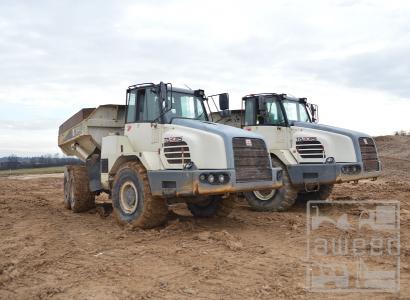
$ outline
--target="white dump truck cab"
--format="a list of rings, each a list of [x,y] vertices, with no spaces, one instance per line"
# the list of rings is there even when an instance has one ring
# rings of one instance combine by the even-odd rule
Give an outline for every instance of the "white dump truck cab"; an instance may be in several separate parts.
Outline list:
[[[280,187],[282,172],[280,168],[273,168],[265,141],[261,135],[233,127],[210,122],[207,113],[208,100],[203,90],[192,90],[175,88],[170,84],[157,84],[149,83],[130,86],[126,94],[126,105],[105,105],[89,111],[82,117],[74,116],[60,127],[59,145],[67,155],[75,155],[86,161],[90,192],[97,193],[104,191],[111,195],[115,214],[120,223],[132,223],[142,227],[149,227],[163,222],[163,214],[152,217],[152,210],[164,210],[167,203],[180,201],[187,202],[192,213],[197,216],[208,216],[226,213],[235,193],[258,189],[275,189]],[[219,94],[219,107],[225,111],[229,106],[228,94]]]
[[[341,128],[318,124],[318,106],[308,103],[306,98],[296,98],[285,94],[266,93],[262,94],[253,94],[243,97],[241,110],[232,111],[231,116],[227,118],[219,120],[219,122],[233,125],[264,136],[274,165],[284,167],[284,185],[280,190],[264,191],[257,191],[247,195],[247,199],[254,208],[260,210],[284,210],[292,205],[298,196],[309,199],[326,199],[330,194],[335,183],[354,182],[364,179],[376,179],[381,173],[381,165],[373,138],[366,134]]]

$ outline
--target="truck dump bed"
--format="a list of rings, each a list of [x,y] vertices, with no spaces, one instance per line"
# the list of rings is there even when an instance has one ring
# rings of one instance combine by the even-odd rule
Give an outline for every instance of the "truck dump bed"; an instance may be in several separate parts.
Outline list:
[[[240,128],[243,123],[242,117],[243,119],[244,117],[244,112],[245,111],[237,109],[239,110],[231,110],[229,115],[225,116],[221,115],[221,113],[219,112],[213,112],[211,113],[211,117],[213,122],[231,126],[235,127]]]
[[[76,156],[84,160],[86,158],[97,150],[101,149],[102,138],[109,135],[124,135],[125,113],[125,105],[110,105],[103,105],[96,108],[84,108],[70,118],[59,127],[58,145],[66,155]]]

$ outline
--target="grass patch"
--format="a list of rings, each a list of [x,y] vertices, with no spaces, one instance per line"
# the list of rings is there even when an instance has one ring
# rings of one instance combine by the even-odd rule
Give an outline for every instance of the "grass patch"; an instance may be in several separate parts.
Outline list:
[[[61,167],[55,167],[35,168],[24,169],[8,170],[0,170],[0,177],[8,176],[21,175],[29,175],[42,174],[46,174],[63,173],[64,171],[64,166],[59,166]]]

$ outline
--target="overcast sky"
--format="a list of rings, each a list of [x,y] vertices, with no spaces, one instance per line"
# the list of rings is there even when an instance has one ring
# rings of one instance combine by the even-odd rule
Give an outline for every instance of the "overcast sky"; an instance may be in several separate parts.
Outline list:
[[[239,107],[241,95],[262,92],[286,93],[306,98],[320,107],[320,123],[352,129],[374,135],[389,134],[398,129],[410,130],[410,1],[353,1],[347,0],[327,1],[170,1],[61,1],[13,1],[1,0],[0,6],[0,155],[57,153],[57,131],[60,124],[83,107],[91,107],[109,103],[125,103],[125,88],[134,83],[165,81],[184,88],[184,83],[194,89],[203,88],[208,94],[229,91],[232,109]]]

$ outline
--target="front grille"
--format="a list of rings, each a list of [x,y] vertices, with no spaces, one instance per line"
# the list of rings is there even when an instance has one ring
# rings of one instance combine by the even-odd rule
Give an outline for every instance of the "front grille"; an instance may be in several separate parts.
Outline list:
[[[315,158],[323,158],[325,157],[325,153],[324,148],[321,142],[316,140],[311,140],[313,141],[296,141],[296,148],[301,157],[306,159]]]
[[[364,137],[360,137],[359,140],[360,149],[364,168],[364,171],[368,172],[373,171],[378,171],[380,168],[377,153],[376,146],[374,141],[372,138]]]
[[[189,148],[186,142],[184,141],[177,141],[175,142],[165,142],[164,145],[164,153],[168,163],[171,164],[184,164],[191,161]]]
[[[233,146],[234,159],[236,175],[236,182],[261,181],[272,181],[272,171],[270,167],[270,158],[264,141],[260,139],[250,138],[233,138],[232,142]]]

